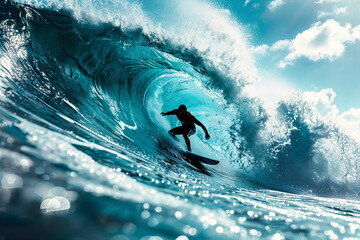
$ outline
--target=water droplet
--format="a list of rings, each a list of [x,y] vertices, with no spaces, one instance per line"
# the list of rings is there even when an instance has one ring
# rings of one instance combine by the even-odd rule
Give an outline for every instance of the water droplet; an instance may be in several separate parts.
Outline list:
[[[20,188],[23,186],[23,181],[21,177],[15,174],[5,174],[7,175],[3,176],[1,183],[3,188],[5,189],[9,189]]]
[[[64,211],[69,209],[71,205],[70,204],[69,200],[64,197],[55,197],[53,198],[49,198],[42,201],[40,208],[41,209],[45,211],[45,213],[55,212],[58,211]]]

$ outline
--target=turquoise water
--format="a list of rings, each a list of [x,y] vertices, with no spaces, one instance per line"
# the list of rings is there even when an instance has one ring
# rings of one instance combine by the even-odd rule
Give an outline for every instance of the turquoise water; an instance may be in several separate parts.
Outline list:
[[[189,1],[177,2],[174,18],[167,20],[156,16],[163,6],[144,10],[139,3],[123,1],[24,1],[20,3],[6,1],[0,3],[0,220],[0,239],[178,239],[360,239],[359,168],[359,144],[338,128],[317,118],[315,110],[299,97],[281,101],[273,108],[268,108],[266,103],[246,93],[246,87],[258,79],[257,72],[244,32],[239,24],[232,20],[223,10],[205,2],[194,2],[197,11],[189,9]],[[206,141],[200,127],[191,139],[194,153],[221,160],[216,166],[194,164],[181,157],[178,149],[185,149],[183,140],[178,144],[172,143],[167,135],[169,129],[180,124],[174,116],[162,117],[160,113],[176,108],[185,103],[189,109],[208,129],[212,139]]]

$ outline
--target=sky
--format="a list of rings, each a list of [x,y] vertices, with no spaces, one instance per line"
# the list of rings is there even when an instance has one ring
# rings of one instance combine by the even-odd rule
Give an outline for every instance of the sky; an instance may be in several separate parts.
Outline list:
[[[263,80],[274,81],[277,86],[281,83],[303,91],[321,91],[325,89],[331,89],[335,95],[333,100],[340,112],[348,111],[352,108],[360,108],[360,0],[240,0],[236,1],[218,0],[215,4],[230,11],[239,23],[243,25],[249,36],[249,41],[252,46],[258,69]]]
[[[275,105],[287,95],[291,95],[295,89],[306,102],[311,104],[324,120],[334,123],[354,138],[360,142],[360,0],[170,0],[138,0],[148,16],[163,27],[175,26],[180,33],[182,28],[190,28],[191,35],[196,41],[191,43],[201,47],[212,42],[219,48],[219,55],[214,59],[231,64],[232,70],[238,66],[228,61],[234,56],[241,56],[245,62],[247,57],[241,44],[237,45],[236,37],[245,38],[248,43],[259,79],[253,86],[265,102]],[[213,32],[228,34],[226,40],[234,41],[234,46],[227,47],[225,42],[211,35],[206,35],[206,29],[201,28],[195,21],[201,21],[210,27],[216,27]],[[241,29],[241,35],[236,32],[237,27]],[[222,58],[227,54],[231,57],[228,59]],[[204,37],[208,42],[203,46]],[[220,55],[223,48],[226,54]],[[245,65],[241,60],[239,66]],[[194,18],[191,14],[199,16]]]

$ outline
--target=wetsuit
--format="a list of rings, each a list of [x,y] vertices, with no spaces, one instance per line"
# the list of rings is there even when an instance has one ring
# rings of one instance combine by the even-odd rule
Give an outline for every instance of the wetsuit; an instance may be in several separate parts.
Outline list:
[[[189,112],[184,113],[186,114],[180,115],[177,112],[179,111],[176,109],[171,112],[174,112],[179,120],[182,124],[182,126],[177,127],[170,130],[169,132],[175,135],[183,135],[190,136],[194,134],[195,134],[196,130],[195,123],[200,122]]]

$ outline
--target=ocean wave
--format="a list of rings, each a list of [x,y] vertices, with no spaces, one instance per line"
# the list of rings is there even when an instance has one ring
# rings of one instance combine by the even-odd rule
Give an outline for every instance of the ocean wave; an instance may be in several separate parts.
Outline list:
[[[168,6],[174,11],[179,11],[179,16],[166,25],[156,27],[142,10],[140,5],[125,1],[116,2],[106,1],[100,5],[95,1],[24,1],[32,6],[7,1],[1,4],[1,60],[0,73],[2,90],[0,94],[2,107],[13,114],[55,132],[74,136],[128,155],[134,155],[146,162],[172,157],[160,142],[167,138],[167,131],[178,124],[175,118],[164,119],[159,113],[173,109],[184,103],[208,128],[212,137],[210,141],[204,141],[201,130],[192,139],[194,151],[206,155],[216,155],[222,162],[219,168],[232,178],[243,175],[248,179],[273,188],[294,192],[303,192],[326,196],[342,196],[357,197],[359,193],[358,185],[359,147],[357,142],[332,123],[323,120],[309,102],[300,95],[280,102],[273,109],[268,109],[259,99],[248,96],[242,89],[257,80],[258,76],[243,29],[233,21],[229,13],[204,2],[196,1],[197,6],[209,11],[191,11],[183,1],[176,1]],[[79,151],[93,154],[90,148],[73,143]],[[114,167],[121,161],[103,160],[103,164]],[[217,21],[208,21],[211,15],[217,15]],[[182,28],[176,28],[176,21],[182,21]],[[165,144],[165,148],[170,148],[170,144]],[[53,146],[58,144],[54,138]]]

